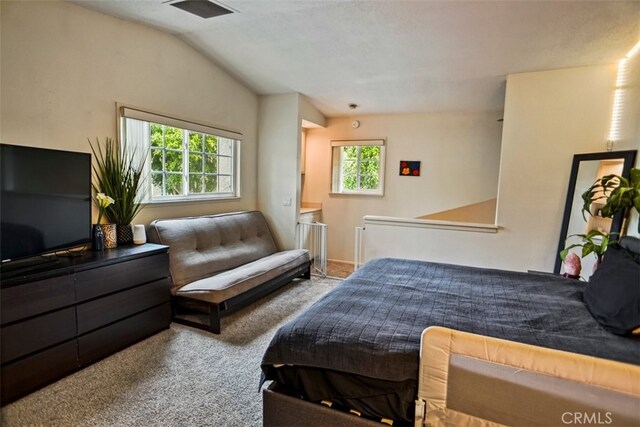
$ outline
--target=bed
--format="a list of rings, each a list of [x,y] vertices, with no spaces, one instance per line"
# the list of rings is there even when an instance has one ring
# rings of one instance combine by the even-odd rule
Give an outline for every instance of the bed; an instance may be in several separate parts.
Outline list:
[[[262,364],[263,380],[274,381],[264,392],[264,425],[379,425],[380,421],[395,425],[445,425],[449,424],[520,425],[559,424],[594,419],[620,425],[640,422],[640,342],[637,337],[615,335],[603,328],[584,305],[584,283],[554,275],[493,270],[409,260],[387,258],[372,260],[298,317],[278,330],[265,353]]]

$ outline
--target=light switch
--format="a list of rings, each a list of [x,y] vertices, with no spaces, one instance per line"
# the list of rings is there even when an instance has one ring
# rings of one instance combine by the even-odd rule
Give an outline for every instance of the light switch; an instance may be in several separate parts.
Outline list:
[[[290,198],[285,198],[283,201],[283,206],[291,206],[292,202],[292,199]]]

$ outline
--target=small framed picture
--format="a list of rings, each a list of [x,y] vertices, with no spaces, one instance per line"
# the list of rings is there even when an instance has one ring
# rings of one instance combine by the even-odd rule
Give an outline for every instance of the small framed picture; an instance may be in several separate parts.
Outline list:
[[[415,177],[420,176],[420,172],[421,162],[419,161],[414,161],[400,160],[399,175],[402,176],[413,176]]]

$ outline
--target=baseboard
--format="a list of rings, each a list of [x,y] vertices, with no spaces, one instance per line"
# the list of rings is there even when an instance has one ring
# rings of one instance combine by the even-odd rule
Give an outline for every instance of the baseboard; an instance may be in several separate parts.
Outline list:
[[[328,262],[333,262],[345,264],[354,265],[354,263],[350,261],[339,260],[333,259],[328,259]]]

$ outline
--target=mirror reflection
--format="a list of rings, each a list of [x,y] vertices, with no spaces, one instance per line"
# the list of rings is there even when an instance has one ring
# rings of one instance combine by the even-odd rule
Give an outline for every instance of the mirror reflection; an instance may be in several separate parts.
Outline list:
[[[574,235],[585,234],[592,230],[597,230],[607,235],[611,232],[612,218],[606,218],[599,215],[599,212],[606,202],[606,198],[591,204],[590,215],[583,216],[582,210],[583,202],[581,195],[593,182],[602,177],[610,174],[621,175],[623,171],[624,159],[613,159],[609,160],[593,160],[580,162],[575,186],[575,190],[571,206],[571,214],[567,230],[567,236],[565,247],[583,242],[582,238]],[[595,267],[597,258],[593,253],[581,259],[582,269],[581,276],[588,281]],[[581,247],[575,247],[569,251],[581,256]],[[596,243],[601,243],[601,238],[595,237]],[[564,274],[564,265],[562,265],[560,273]]]
[[[591,245],[602,252],[606,249],[606,237],[610,235],[612,239],[617,239],[623,224],[623,216],[621,212],[612,218],[603,217],[598,214],[606,202],[606,198],[590,204],[590,215],[582,212],[583,205],[582,194],[598,179],[604,176],[613,174],[628,177],[635,160],[636,150],[627,151],[578,154],[574,156],[561,231],[554,273],[559,274],[565,274],[565,267],[559,255],[563,249],[571,247],[567,252],[575,254],[580,258],[581,268],[580,277],[585,280],[589,279],[598,263],[598,257],[594,252],[582,257],[582,250],[584,245]],[[590,233],[595,234],[589,241],[578,235],[586,235]]]

